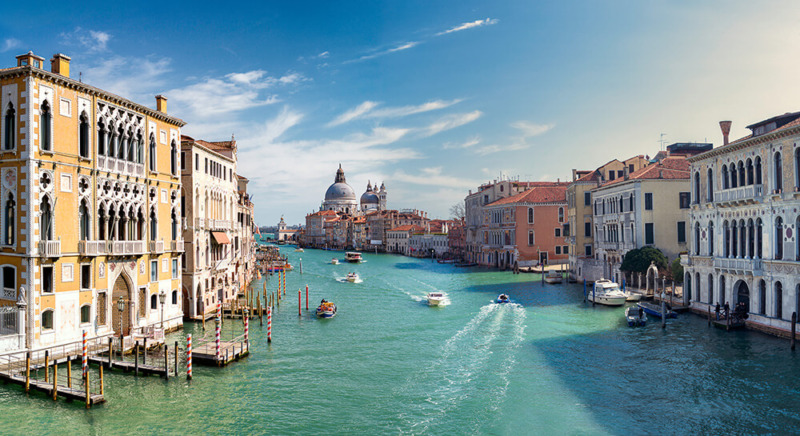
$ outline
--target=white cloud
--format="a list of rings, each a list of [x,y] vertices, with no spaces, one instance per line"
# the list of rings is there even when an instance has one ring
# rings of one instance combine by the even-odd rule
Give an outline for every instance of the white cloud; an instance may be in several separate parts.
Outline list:
[[[452,188],[462,188],[466,189],[476,184],[474,181],[451,176],[443,175],[441,166],[420,169],[420,173],[415,175],[407,173],[401,170],[396,171],[390,178],[393,182],[398,182],[430,186],[436,186]]]
[[[482,111],[476,110],[468,113],[454,114],[446,116],[424,128],[421,129],[421,135],[424,137],[431,136],[444,131],[459,127],[472,122],[476,120],[482,116]]]
[[[0,48],[0,52],[4,52],[20,47],[22,44],[20,40],[13,38],[7,38],[3,41],[2,48]]]
[[[524,137],[532,137],[540,135],[545,133],[553,128],[555,124],[537,124],[525,121],[518,121],[511,124],[511,126],[521,131]]]
[[[472,21],[474,22],[466,22],[459,25],[451,28],[447,30],[437,33],[436,36],[439,36],[460,31],[483,26],[493,25],[499,22],[499,19],[495,19],[485,18],[487,19]]]
[[[414,47],[422,43],[418,41],[410,41],[401,44],[395,47],[379,51],[359,57],[358,59],[349,60],[344,62],[345,64],[350,63],[357,62],[365,60],[373,59],[384,55],[406,50]]]
[[[353,120],[358,118],[372,110],[372,109],[378,105],[378,103],[370,101],[365,101],[353,109],[352,109],[340,115],[328,124],[329,127],[335,126],[346,123]]]
[[[318,58],[328,58],[330,55],[329,51],[325,51],[317,55]]]
[[[480,155],[495,154],[493,153],[503,152],[523,150],[528,148],[532,145],[528,144],[519,142],[517,143],[513,143],[506,145],[500,145],[496,144],[484,146],[477,149],[476,153]]]
[[[112,35],[103,31],[89,30],[77,27],[71,32],[62,32],[60,36],[65,44],[72,45],[78,44],[85,47],[91,52],[99,52],[107,50],[107,45],[112,36]]]
[[[480,138],[476,136],[476,137],[471,138],[464,142],[460,143],[456,143],[448,142],[443,145],[443,149],[463,149],[470,148],[480,143]]]
[[[393,118],[402,117],[425,112],[447,108],[462,101],[461,99],[448,101],[438,100],[428,102],[418,105],[411,105],[396,107],[390,107],[375,109],[380,103],[369,101],[365,101],[355,108],[348,111],[342,114],[328,124],[328,126],[336,126],[360,118]]]
[[[145,98],[150,99],[165,85],[164,74],[171,71],[171,58],[151,59],[147,58],[141,59],[128,58],[120,56],[111,56],[101,60],[96,64],[83,68],[84,81],[100,88],[137,102],[143,102]]]

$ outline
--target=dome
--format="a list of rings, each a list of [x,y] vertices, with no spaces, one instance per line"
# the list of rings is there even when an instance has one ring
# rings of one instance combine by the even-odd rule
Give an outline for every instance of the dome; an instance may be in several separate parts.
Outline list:
[[[325,201],[347,200],[355,202],[356,198],[356,195],[353,189],[346,183],[342,182],[338,182],[331,185],[326,192],[325,197]]]
[[[361,205],[368,204],[377,204],[381,203],[379,198],[375,193],[371,191],[367,191],[361,196],[360,201]]]

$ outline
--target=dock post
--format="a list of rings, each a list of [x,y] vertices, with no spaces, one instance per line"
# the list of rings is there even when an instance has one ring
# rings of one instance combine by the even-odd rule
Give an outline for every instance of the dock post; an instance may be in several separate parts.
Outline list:
[[[56,363],[53,368],[53,386],[52,393],[53,401],[57,401],[57,391],[58,393],[57,386],[57,372],[58,364]]]
[[[104,395],[104,377],[103,364],[99,365],[100,388],[100,395]]]
[[[174,372],[176,378],[178,376],[179,356],[179,352],[178,341],[175,341],[174,348],[175,352],[174,353]]]
[[[216,322],[215,335],[215,340],[216,358],[218,365],[221,357],[220,348],[220,333],[221,333],[219,317]]]
[[[708,325],[710,328],[711,324],[711,308],[710,303],[707,308]]]
[[[192,335],[188,333],[187,340],[187,353],[186,357],[187,361],[187,380],[192,380]]]
[[[795,350],[796,335],[796,331],[797,313],[793,311],[791,319],[791,350]]]
[[[302,315],[302,293],[301,289],[298,289],[298,317],[301,317]]]
[[[244,338],[246,343],[249,343],[249,313],[245,313],[245,319],[244,317],[245,322],[244,329]]]
[[[135,351],[134,349],[135,355],[135,370],[134,372],[137,377],[138,375],[139,355],[139,344],[138,339],[135,343]]]
[[[595,307],[596,296],[595,292],[595,288],[594,285],[592,291],[593,297],[592,306]]]
[[[29,392],[30,382],[30,366],[31,356],[30,352],[26,352],[26,366],[25,387],[25,392],[27,393]]]
[[[662,322],[662,329],[666,329],[666,319],[667,315],[666,310],[666,303],[663,298],[664,296],[662,292],[661,308]]]
[[[272,310],[269,306],[267,309],[267,328],[268,326],[267,333],[267,342],[271,344],[271,326]]]
[[[164,355],[165,375],[165,379],[169,381],[169,351],[168,346],[165,342],[164,347]]]
[[[89,374],[87,371],[85,378],[85,385],[86,403],[86,407],[87,409],[91,407],[91,403],[90,384],[90,379]]]
[[[143,351],[142,364],[145,365],[146,365],[147,352],[147,337],[144,337],[143,342]]]
[[[586,303],[587,291],[586,283],[586,279],[584,277],[583,284],[583,291],[584,297],[583,302]]]
[[[86,330],[82,330],[82,377],[86,375],[88,371],[88,362],[87,343],[86,334],[87,336]]]
[[[112,367],[113,346],[112,338],[110,336],[108,339],[108,351],[109,355],[108,360],[108,366],[110,370]]]
[[[45,350],[45,383],[49,382],[49,350]]]
[[[68,376],[67,382],[67,386],[68,388],[72,388],[72,381],[71,360],[72,360],[71,356],[67,356],[67,378]]]
[[[307,284],[305,289],[306,303],[306,309],[308,312],[309,308],[309,299],[308,292],[309,288]]]

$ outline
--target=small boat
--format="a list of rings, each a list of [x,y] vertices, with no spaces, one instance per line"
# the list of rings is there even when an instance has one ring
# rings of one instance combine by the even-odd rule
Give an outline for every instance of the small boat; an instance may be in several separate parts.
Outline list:
[[[302,247],[298,247],[293,251],[298,252],[304,252],[304,249]]]
[[[345,260],[348,262],[355,263],[359,263],[363,260],[360,252],[346,252],[345,255]]]
[[[324,318],[331,318],[335,316],[337,312],[337,309],[334,303],[327,301],[323,299],[321,303],[316,310],[317,317]]]
[[[446,295],[441,292],[429,292],[427,295],[427,302],[429,306],[442,306],[446,299]]]
[[[464,262],[460,263],[457,263],[453,266],[458,267],[473,267],[478,266],[478,264],[473,262],[469,263],[465,263]]]
[[[636,305],[644,310],[643,311],[647,314],[658,318],[662,318],[662,314],[661,305],[656,303],[644,302],[640,302]],[[665,304],[666,310],[666,318],[677,318],[677,313],[668,308]]]
[[[624,291],[624,292],[626,296],[626,301],[631,302],[635,302],[640,301],[642,297],[642,293],[636,293],[629,291]]]
[[[620,289],[618,284],[609,280],[601,279],[594,282],[594,287],[592,291],[587,292],[587,301],[610,306],[621,306],[625,304],[627,297]]]
[[[346,277],[346,280],[350,282],[355,282],[359,280],[359,277],[357,273],[351,272],[352,273],[348,273]]]
[[[555,270],[549,270],[545,276],[544,279],[545,282],[551,284],[555,284],[562,283],[563,278],[560,272]]]
[[[330,263],[333,265],[337,265],[339,264],[339,260],[335,258],[333,258]]]
[[[500,294],[495,301],[496,303],[501,304],[510,303],[510,299],[508,295],[504,294]]]
[[[644,326],[646,325],[647,317],[643,309],[637,306],[631,306],[626,309],[625,315],[629,327]]]

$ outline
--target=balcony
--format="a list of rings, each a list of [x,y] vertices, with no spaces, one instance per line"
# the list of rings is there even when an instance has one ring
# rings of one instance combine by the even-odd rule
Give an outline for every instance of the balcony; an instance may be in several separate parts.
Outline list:
[[[208,222],[208,227],[209,229],[218,230],[225,230],[230,229],[231,224],[231,220],[217,220],[209,219]]]
[[[731,206],[743,204],[751,204],[759,201],[763,194],[763,185],[750,185],[734,188],[722,190],[714,193],[714,202],[723,206],[727,205]]]
[[[164,241],[150,241],[149,244],[149,251],[152,253],[159,254],[164,253]]]
[[[97,156],[97,162],[98,170],[119,173],[119,174],[137,177],[144,177],[144,165],[138,163],[119,160],[112,157],[99,155],[101,156]]]
[[[631,250],[636,248],[635,243],[628,241],[623,242],[597,242],[598,248],[608,251],[616,251],[618,252],[624,250]]]
[[[61,253],[61,241],[59,240],[55,241],[50,240],[46,241],[39,241],[39,252],[42,257],[60,257]]]
[[[204,218],[195,218],[195,230],[200,230],[204,229],[205,223],[205,222]]]
[[[120,256],[125,255],[143,255],[145,252],[145,248],[144,241],[109,241],[107,244],[107,254],[110,255]]]
[[[760,275],[763,267],[762,264],[762,259],[732,258],[722,258],[718,257],[714,259],[714,268],[726,271],[733,273],[751,275]]]
[[[81,256],[92,256],[105,255],[107,252],[107,241],[97,241],[85,240],[79,242],[79,251]]]
[[[175,252],[184,252],[184,243],[183,239],[178,241],[170,241],[170,251]]]

